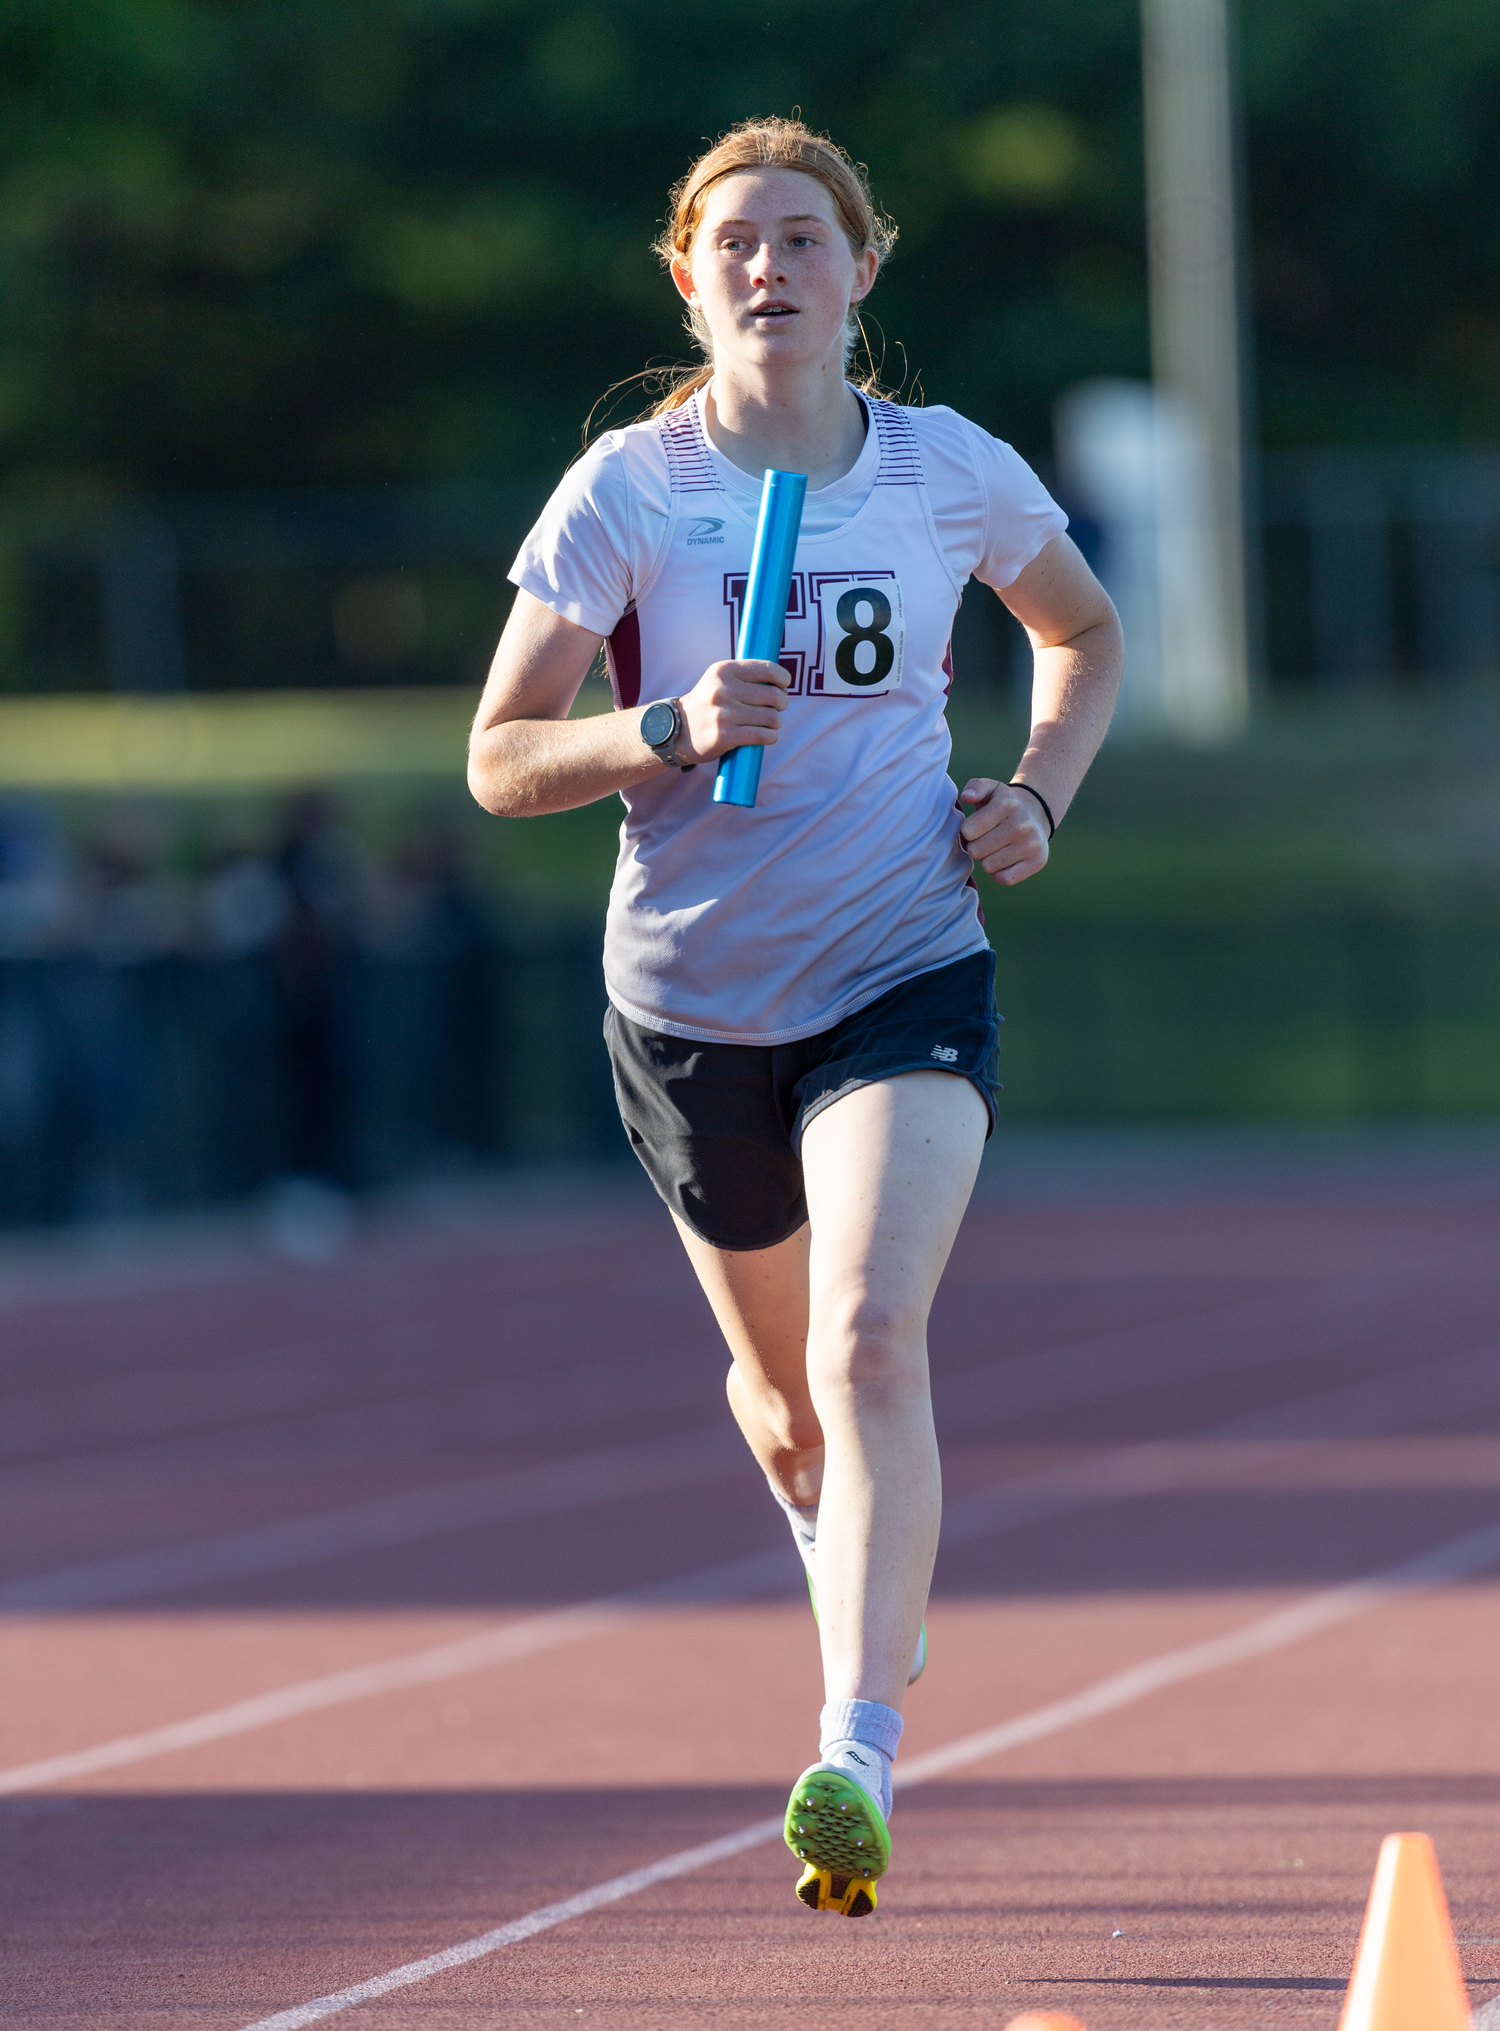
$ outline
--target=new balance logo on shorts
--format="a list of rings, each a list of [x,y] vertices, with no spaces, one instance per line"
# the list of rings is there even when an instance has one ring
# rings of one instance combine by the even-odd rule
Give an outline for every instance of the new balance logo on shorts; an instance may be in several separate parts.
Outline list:
[[[933,1058],[947,1064],[955,1063],[960,1055],[957,1048],[938,1045],[933,1047],[931,1054]]]

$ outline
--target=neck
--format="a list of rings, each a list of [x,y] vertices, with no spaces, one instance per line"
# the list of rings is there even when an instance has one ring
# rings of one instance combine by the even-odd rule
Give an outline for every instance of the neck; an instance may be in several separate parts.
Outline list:
[[[811,489],[829,485],[849,472],[861,454],[866,428],[865,410],[844,380],[841,362],[825,362],[794,379],[785,375],[769,376],[744,366],[717,367],[705,395],[704,411],[712,443],[731,463],[757,478],[768,468],[806,473]]]

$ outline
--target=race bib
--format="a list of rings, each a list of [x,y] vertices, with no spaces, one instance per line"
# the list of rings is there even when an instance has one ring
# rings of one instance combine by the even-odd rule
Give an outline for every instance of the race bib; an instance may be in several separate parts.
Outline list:
[[[792,676],[792,695],[853,698],[879,697],[901,686],[904,663],[904,618],[900,587],[893,570],[861,572],[793,572],[780,660]],[[730,608],[731,642],[736,640],[746,583],[744,574],[729,574],[725,580],[725,603]]]

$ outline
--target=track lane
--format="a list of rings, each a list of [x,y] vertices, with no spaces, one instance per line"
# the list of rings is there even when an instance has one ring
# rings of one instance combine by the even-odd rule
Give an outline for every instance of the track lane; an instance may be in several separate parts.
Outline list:
[[[1205,1479],[1222,1489],[1236,1485],[1235,1463],[1222,1449],[1250,1446],[1249,1465],[1261,1472],[1289,1447],[1303,1454],[1321,1431],[1365,1435],[1399,1429],[1414,1417],[1453,1419],[1500,1403],[1500,1344],[1491,1344],[1235,1418],[1194,1437],[1130,1447],[950,1498],[944,1507],[943,1549],[1101,1505],[1168,1492]],[[543,1648],[583,1641],[670,1601],[723,1601],[783,1584],[797,1569],[783,1548],[482,1630],[448,1643],[266,1691],[222,1708],[0,1771],[0,1794],[70,1781],[291,1720],[308,1713],[488,1668]],[[628,1451],[580,1463],[567,1484],[543,1474],[499,1485],[501,1515],[542,1514],[615,1499],[624,1486],[648,1486],[665,1471],[697,1470],[702,1434],[679,1446]],[[340,1518],[336,1528],[310,1540],[317,1554],[353,1549],[444,1532],[451,1510],[395,1505]],[[257,1538],[230,1546],[247,1560],[293,1564],[302,1539]],[[739,1457],[709,1434],[707,1472],[717,1479],[722,1462]],[[486,1483],[482,1500],[495,1508],[497,1488]]]
[[[1142,1661],[1045,1706],[902,1761],[895,1776],[902,1800],[916,1787],[1118,1712],[1166,1689],[1264,1657],[1388,1605],[1500,1565],[1499,1520],[1387,1569],[1311,1595],[1216,1637]],[[780,1818],[770,1817],[654,1861],[528,1913],[500,1927],[256,2021],[245,2031],[293,2031],[449,1972],[665,1883],[713,1867],[780,1839]]]
[[[1467,1684],[1493,1627],[1494,1593],[1477,1584],[1397,1605],[1201,1683],[1195,1680],[918,1788],[901,1807],[901,1867],[877,1927],[808,1934],[774,1850],[674,1881],[510,1949],[499,1988],[492,1957],[355,2011],[393,2027],[577,2023],[576,2011],[619,2026],[748,2025],[834,2011],[857,1985],[868,2026],[987,2023],[1061,1990],[1094,2028],[1327,2021],[1386,1813],[1436,1831],[1460,1928],[1481,1935],[1488,1832],[1499,1797],[1486,1725],[1443,1678],[1444,1655]],[[680,1607],[483,1672],[321,1714],[0,1805],[0,1829],[24,1836],[33,1983],[15,2021],[230,2031],[237,1996],[262,2009],[471,1934],[640,1863],[644,1828],[662,1855],[774,1810],[816,1707],[814,1650],[805,1607],[777,1597],[736,1607]],[[1468,1208],[1447,1235],[1346,1211],[1322,1253],[1319,1217],[1181,1222],[1161,1208],[1122,1212],[1117,1262],[1068,1316],[1072,1324],[1158,1279],[1137,1318],[1137,1386],[1110,1395],[1080,1370],[1068,1402],[1028,1409],[985,1384],[951,1414],[950,1512],[998,1478],[1066,1470],[1084,1491],[1112,1430],[1145,1446],[1176,1439],[1173,1486],[1049,1513],[951,1543],[932,1610],[937,1669],[912,1700],[908,1760],[1000,1712],[1049,1702],[1156,1649],[1208,1641],[1248,1614],[1270,1614],[1365,1539],[1399,1545],[1494,1509],[1493,1416],[1465,1386],[1489,1365],[1475,1322],[1497,1294]],[[232,1629],[261,1629],[266,1664],[316,1640],[336,1657],[342,1617],[368,1647],[429,1594],[434,1638],[493,1622],[498,1570],[482,1531],[246,1584],[205,1585],[175,1614],[59,1618],[55,1640],[155,1647],[161,1671]],[[1414,1265],[1412,1309],[1378,1302],[1314,1332],[1309,1287],[1237,1375],[1210,1345],[1143,1387],[1152,1341],[1197,1309],[1202,1268],[1279,1287],[1262,1256],[1270,1240],[1300,1276]],[[720,1515],[660,1499],[608,1509],[523,1529],[507,1556],[574,1590],[608,1568],[682,1569],[684,1544],[662,1525],[675,1507],[715,1549],[774,1534],[751,1472]],[[938,1389],[1000,1333],[1032,1342],[1080,1227],[1070,1216],[1016,1228],[981,1211],[968,1245],[974,1271],[939,1324]],[[1264,1419],[1291,1391],[1332,1400],[1319,1436],[1196,1438],[1209,1424]],[[1416,1394],[1409,1438],[1380,1437],[1381,1391]],[[704,1722],[704,1697],[737,1716],[735,1769]],[[942,1857],[961,1852],[973,1868],[958,1904],[942,1895]],[[561,1332],[590,1332],[587,1304],[572,1299]],[[1436,1353],[1448,1393],[1422,1393]]]
[[[1385,1276],[1324,1280],[1289,1297],[1250,1300],[1002,1358],[945,1364],[934,1382],[939,1425],[952,1430],[985,1417],[1015,1431],[1027,1418],[1228,1377],[1237,1379],[1282,1359],[1277,1337],[1296,1324],[1299,1361],[1355,1346],[1366,1363],[1381,1339],[1402,1346],[1414,1320],[1431,1318],[1431,1292],[1405,1272]],[[315,1512],[302,1519],[241,1529],[214,1540],[198,1533],[189,1545],[161,1545],[92,1565],[0,1584],[0,1612],[119,1599],[193,1584],[195,1580],[315,1562],[333,1554],[332,1543],[346,1533],[352,1549],[366,1536],[374,1544],[401,1542],[402,1517],[410,1517],[411,1538],[441,1532],[445,1507],[459,1530],[466,1515],[494,1501],[503,1516],[509,1488],[530,1478],[570,1483],[580,1470],[577,1458],[563,1458],[465,1484],[429,1487],[356,1505],[346,1512]],[[319,1478],[326,1478],[327,1428],[316,1419],[301,1426],[302,1449],[316,1454]],[[527,1431],[527,1413],[536,1409],[523,1397],[506,1421],[505,1439],[512,1447]],[[400,1440],[407,1455],[429,1435],[403,1421]],[[698,1435],[706,1453],[718,1457],[723,1425]],[[1477,1300],[1472,1311],[1488,1325],[1489,1303]],[[500,1383],[486,1389],[498,1399],[514,1385]],[[1447,1333],[1464,1330],[1452,1314],[1452,1291]],[[26,1502],[12,1475],[12,1503]],[[606,1478],[619,1469],[599,1456]],[[589,1379],[574,1372],[568,1379],[575,1387]]]

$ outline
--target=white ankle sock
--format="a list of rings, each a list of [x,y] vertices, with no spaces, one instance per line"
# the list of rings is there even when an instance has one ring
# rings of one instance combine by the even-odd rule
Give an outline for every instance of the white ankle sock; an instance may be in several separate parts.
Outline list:
[[[889,1819],[892,1806],[892,1764],[904,1725],[901,1713],[881,1703],[862,1700],[844,1700],[825,1703],[820,1715],[820,1760],[839,1768],[862,1785],[880,1805],[882,1815]]]
[[[785,1495],[777,1484],[768,1478],[768,1483],[774,1498],[787,1515],[802,1559],[809,1574],[814,1574],[814,1557],[818,1509],[818,1503],[804,1506],[795,1504]]]

